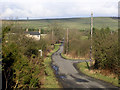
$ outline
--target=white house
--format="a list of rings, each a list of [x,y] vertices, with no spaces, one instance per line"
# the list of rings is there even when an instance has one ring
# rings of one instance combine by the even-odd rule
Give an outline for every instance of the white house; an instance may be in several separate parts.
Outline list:
[[[36,40],[40,40],[41,36],[40,28],[39,31],[28,31],[28,29],[26,29],[26,33],[25,31],[27,37],[30,37]]]

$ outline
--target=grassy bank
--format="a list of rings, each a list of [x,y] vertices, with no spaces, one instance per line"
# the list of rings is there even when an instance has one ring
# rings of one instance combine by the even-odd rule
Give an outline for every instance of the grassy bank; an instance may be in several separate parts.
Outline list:
[[[52,70],[50,63],[51,65],[52,60],[51,59],[51,55],[59,49],[59,45],[61,44],[56,44],[54,50],[49,53],[48,56],[49,57],[46,57],[44,61],[45,67],[45,78],[44,76],[45,80],[43,87],[44,88],[60,88],[60,86],[58,82],[56,77],[55,77],[53,69]]]
[[[106,76],[100,73],[100,71],[90,70],[88,69],[87,64],[86,62],[82,62],[84,63],[78,63],[77,66],[78,70],[79,70],[83,73],[91,77],[93,77],[107,82],[111,83],[116,86],[118,86],[118,78],[117,78],[113,75]],[[90,63],[88,63],[88,64],[89,64]]]
[[[61,53],[61,56],[66,59],[73,60],[88,60],[88,58],[84,58],[78,57],[79,58],[74,58],[69,55],[68,55]]]

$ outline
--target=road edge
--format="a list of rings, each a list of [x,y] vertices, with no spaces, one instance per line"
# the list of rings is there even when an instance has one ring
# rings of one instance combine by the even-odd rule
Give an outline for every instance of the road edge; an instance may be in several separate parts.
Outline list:
[[[78,71],[78,73],[90,78],[94,79],[95,80],[96,79],[98,83],[100,80],[100,82],[104,82],[105,84],[109,84],[114,87],[116,87],[111,89],[118,89],[119,90],[120,88],[119,86],[116,86],[109,82],[107,82],[103,80],[96,78],[92,77],[86,74],[81,72],[78,68],[77,65],[79,63],[73,63],[74,68]],[[107,88],[110,89],[112,88]]]

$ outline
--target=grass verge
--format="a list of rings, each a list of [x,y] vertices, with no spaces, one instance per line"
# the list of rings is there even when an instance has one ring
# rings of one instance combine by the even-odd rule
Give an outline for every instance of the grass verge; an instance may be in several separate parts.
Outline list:
[[[50,64],[51,64],[52,60],[51,59],[51,55],[59,49],[59,45],[61,44],[55,44],[54,50],[49,53],[48,56],[49,57],[46,57],[44,61],[45,69],[45,81],[43,86],[41,87],[46,88],[61,88],[58,82],[56,76],[55,78],[54,72]]]
[[[73,60],[88,60],[88,58],[74,58],[62,53],[61,52],[61,56],[66,59]]]
[[[94,72],[93,70],[89,70],[87,66],[87,63],[85,62],[81,62],[83,63],[78,63],[77,66],[78,70],[79,70],[83,73],[91,77],[95,77],[94,78],[102,80],[110,83],[116,86],[120,86],[118,84],[118,78],[117,78],[110,76],[106,76],[102,74],[99,72]]]

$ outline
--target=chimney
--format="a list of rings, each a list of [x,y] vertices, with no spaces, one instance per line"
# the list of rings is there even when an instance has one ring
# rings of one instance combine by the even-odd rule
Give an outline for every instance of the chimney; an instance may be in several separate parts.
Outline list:
[[[28,32],[28,28],[27,27],[26,32]]]
[[[39,28],[39,33],[41,33],[41,30]]]

